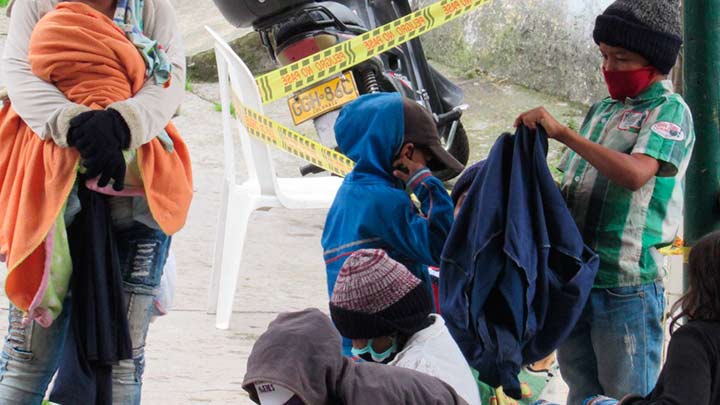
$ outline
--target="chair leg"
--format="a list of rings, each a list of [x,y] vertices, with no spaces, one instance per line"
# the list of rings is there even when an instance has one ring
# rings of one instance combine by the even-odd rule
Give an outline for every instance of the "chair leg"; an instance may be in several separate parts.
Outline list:
[[[216,325],[217,329],[228,329],[230,321],[241,263],[242,256],[249,220],[252,213],[258,206],[258,200],[252,196],[245,195],[240,198],[230,198],[227,214],[226,228],[224,235],[224,248],[219,284],[219,293],[217,303]]]
[[[220,277],[222,270],[222,263],[225,245],[225,230],[233,228],[227,226],[228,216],[228,210],[230,186],[227,181],[223,181],[223,189],[221,197],[221,204],[220,211],[217,223],[217,229],[214,250],[214,257],[208,295],[207,313],[211,314],[215,314],[217,310],[218,293],[220,282]]]

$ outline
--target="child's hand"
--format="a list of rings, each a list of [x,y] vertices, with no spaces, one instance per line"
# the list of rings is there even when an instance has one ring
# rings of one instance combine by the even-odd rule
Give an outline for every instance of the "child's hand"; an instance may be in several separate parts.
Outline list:
[[[542,125],[546,132],[549,138],[553,138],[562,142],[562,137],[567,128],[558,122],[544,107],[539,107],[522,113],[515,121],[513,127],[517,127],[522,124],[534,131],[538,125]]]
[[[407,183],[408,180],[418,171],[424,168],[425,166],[410,159],[405,156],[402,156],[394,162],[393,165],[394,168],[393,175],[399,179]],[[402,170],[403,168],[408,170],[406,171]]]

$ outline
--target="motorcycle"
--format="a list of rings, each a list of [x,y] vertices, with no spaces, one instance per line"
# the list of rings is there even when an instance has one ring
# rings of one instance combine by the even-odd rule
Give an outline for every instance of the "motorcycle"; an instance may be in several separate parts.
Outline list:
[[[351,68],[341,74],[296,93],[288,99],[288,106],[295,125],[312,119],[321,143],[332,148],[337,148],[333,129],[340,107],[363,94],[379,92],[397,92],[422,104],[434,116],[443,146],[463,165],[467,163],[469,156],[469,141],[460,119],[467,105],[463,104],[463,91],[428,64],[420,40],[415,38]],[[270,56],[279,67],[285,66],[411,13],[412,9],[407,0],[349,0],[327,1],[292,0],[214,0],[224,17],[235,26],[244,28],[252,26],[259,34],[263,44]],[[450,169],[433,173],[442,180],[448,180],[460,174]],[[319,172],[323,170],[311,164],[301,168],[302,175]]]

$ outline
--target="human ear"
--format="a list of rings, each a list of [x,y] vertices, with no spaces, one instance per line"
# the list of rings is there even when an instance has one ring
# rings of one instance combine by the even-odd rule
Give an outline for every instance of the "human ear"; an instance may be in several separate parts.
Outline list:
[[[402,148],[400,154],[401,158],[403,156],[411,160],[414,152],[414,144],[412,143],[406,143]]]

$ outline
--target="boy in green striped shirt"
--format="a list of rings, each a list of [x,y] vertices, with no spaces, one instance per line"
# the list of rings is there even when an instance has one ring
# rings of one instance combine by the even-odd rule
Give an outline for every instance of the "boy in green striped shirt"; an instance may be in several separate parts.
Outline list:
[[[515,125],[523,123],[531,128],[542,125],[550,136],[569,147],[559,167],[564,173],[561,189],[586,243],[598,253],[601,263],[592,294],[574,331],[557,352],[563,377],[571,388],[567,405],[579,405],[588,396],[599,393],[618,398],[632,392],[646,394],[654,387],[660,368],[663,336],[662,319],[665,306],[661,277],[662,259],[657,248],[673,242],[682,220],[684,177],[694,143],[692,114],[680,95],[674,93],[667,75],[674,64],[682,41],[678,0],[619,0],[612,4],[597,18],[593,36],[604,59],[602,69],[611,96],[593,105],[578,133],[560,124],[542,107],[521,114]]]

